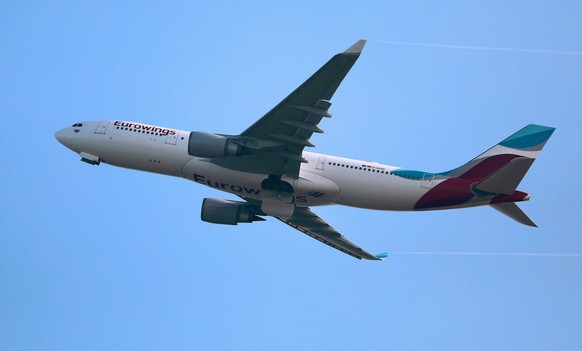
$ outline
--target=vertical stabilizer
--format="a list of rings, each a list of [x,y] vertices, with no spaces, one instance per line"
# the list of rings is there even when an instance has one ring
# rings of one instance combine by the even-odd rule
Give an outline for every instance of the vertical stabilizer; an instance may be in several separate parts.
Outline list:
[[[446,176],[464,179],[470,179],[477,183],[472,187],[478,191],[494,194],[504,194],[511,195],[515,190],[556,128],[530,124],[499,143],[464,165],[447,173]]]

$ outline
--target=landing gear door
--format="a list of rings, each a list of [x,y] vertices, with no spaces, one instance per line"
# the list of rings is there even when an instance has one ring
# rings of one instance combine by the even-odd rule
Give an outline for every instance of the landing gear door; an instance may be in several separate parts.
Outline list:
[[[323,170],[325,162],[325,157],[319,157],[316,168],[318,170]]]
[[[100,121],[95,131],[95,134],[105,134],[106,132],[107,126],[108,128],[109,121]]]

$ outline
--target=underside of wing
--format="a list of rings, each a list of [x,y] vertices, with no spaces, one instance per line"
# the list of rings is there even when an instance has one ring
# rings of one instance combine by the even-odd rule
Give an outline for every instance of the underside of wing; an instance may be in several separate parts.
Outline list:
[[[300,86],[264,116],[238,136],[230,136],[246,150],[242,156],[212,160],[222,166],[246,172],[271,174],[280,176],[285,175],[294,178],[298,177],[301,163],[306,161],[302,156],[303,148],[315,146],[310,142],[311,134],[323,132],[318,126],[323,117],[331,117],[328,110],[331,105],[330,100],[340,84],[358,58],[365,44],[365,40],[360,40],[345,51],[336,55],[332,58]]]
[[[309,236],[357,259],[382,260],[388,255],[386,254],[374,255],[364,250],[353,243],[346,238],[308,208],[300,208],[298,207],[290,218],[276,217],[279,220]]]

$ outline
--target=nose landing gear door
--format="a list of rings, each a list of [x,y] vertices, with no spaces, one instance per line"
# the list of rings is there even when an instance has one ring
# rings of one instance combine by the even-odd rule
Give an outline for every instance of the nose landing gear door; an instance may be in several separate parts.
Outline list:
[[[107,126],[108,128],[109,121],[100,121],[95,131],[95,134],[105,134],[106,132]]]

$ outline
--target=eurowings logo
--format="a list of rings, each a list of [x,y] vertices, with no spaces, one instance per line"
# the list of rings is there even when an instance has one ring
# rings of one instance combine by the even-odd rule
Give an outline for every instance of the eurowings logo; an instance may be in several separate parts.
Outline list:
[[[211,187],[228,191],[233,191],[231,192],[253,195],[260,195],[260,190],[244,186],[234,184],[230,184],[211,180],[202,175],[194,174],[193,176],[193,180],[198,183]]]
[[[250,187],[235,184],[231,184],[212,180],[207,178],[203,175],[193,173],[193,180],[198,183],[210,187],[222,190],[229,191],[227,192],[242,194],[239,196],[243,196],[254,197],[259,196],[261,190]],[[300,203],[304,203],[308,202],[307,196],[294,196],[295,202]],[[309,196],[316,198],[323,196],[326,193],[317,192],[313,191],[308,193]]]
[[[171,135],[175,135],[176,131],[164,128],[157,127],[153,126],[144,125],[136,123],[119,121],[115,121],[114,124],[115,126],[127,128],[149,132],[155,133],[159,133],[164,136]]]

